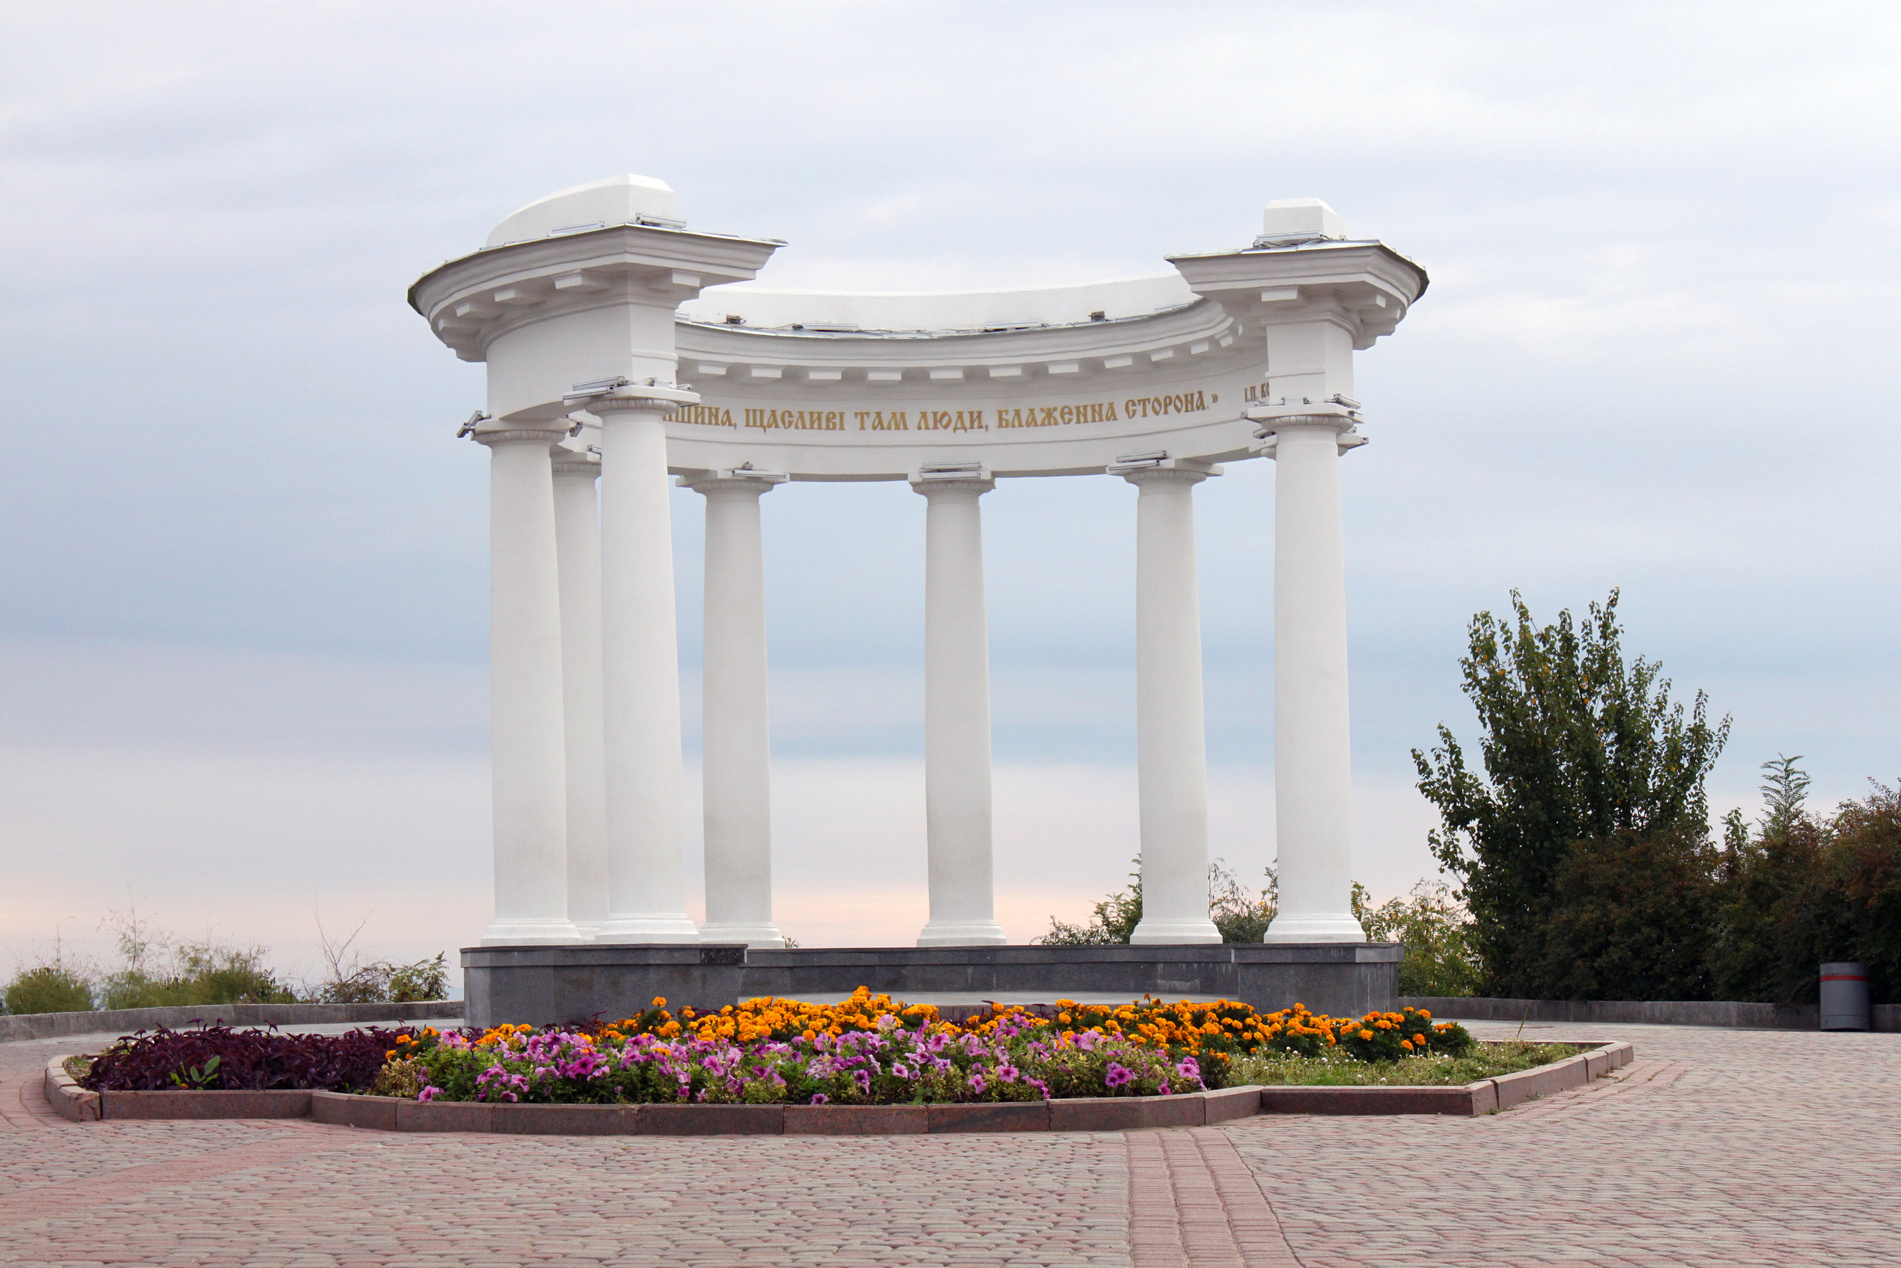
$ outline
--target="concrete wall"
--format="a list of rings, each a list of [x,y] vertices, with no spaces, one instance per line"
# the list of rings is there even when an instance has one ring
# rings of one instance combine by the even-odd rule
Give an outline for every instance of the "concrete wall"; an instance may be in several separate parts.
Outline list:
[[[1819,1029],[1819,1013],[1816,1005],[1791,1007],[1762,1003],[1711,1001],[1550,1001],[1471,997],[1400,997],[1399,1004],[1430,1010],[1434,1015],[1468,1020],[1660,1024],[1776,1029]],[[1901,1005],[1876,1005],[1871,1011],[1872,1028],[1877,1031],[1901,1031]]]
[[[463,1015],[463,1001],[435,1001],[405,1004],[234,1004],[32,1014],[0,1016],[0,1042],[58,1037],[66,1035],[106,1033],[126,1034],[160,1026],[177,1028],[203,1023],[241,1025],[295,1025],[443,1020],[459,1022]]]

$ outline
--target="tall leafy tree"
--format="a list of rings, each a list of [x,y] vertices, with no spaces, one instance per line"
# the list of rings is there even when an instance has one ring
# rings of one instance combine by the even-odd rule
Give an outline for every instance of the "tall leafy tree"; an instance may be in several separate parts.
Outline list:
[[[1877,783],[1866,799],[1842,802],[1831,815],[1817,816],[1805,807],[1809,778],[1796,764],[1801,758],[1780,757],[1763,765],[1765,813],[1753,832],[1734,811],[1726,824],[1710,959],[1716,993],[1720,998],[1811,1005],[1817,999],[1817,966],[1830,961],[1859,961],[1869,968],[1875,1002],[1901,999],[1901,790]]]
[[[1707,697],[1699,691],[1690,710],[1675,702],[1658,663],[1622,654],[1617,591],[1580,621],[1564,610],[1553,624],[1540,626],[1514,590],[1511,620],[1480,612],[1469,626],[1469,653],[1462,659],[1463,689],[1479,715],[1482,773],[1469,768],[1463,746],[1443,723],[1431,753],[1413,750],[1421,791],[1441,813],[1430,843],[1443,866],[1461,880],[1485,988],[1495,994],[1537,997],[1576,991],[1581,978],[1564,972],[1569,952],[1552,941],[1552,930],[1602,929],[1604,920],[1567,904],[1566,883],[1589,889],[1587,909],[1617,902],[1616,894],[1643,888],[1605,873],[1620,866],[1654,870],[1675,886],[1698,865],[1683,852],[1707,849],[1706,776],[1727,739],[1729,719],[1713,726],[1707,720]],[[1618,987],[1679,993],[1690,989],[1678,981],[1659,984],[1658,966],[1629,966],[1587,976],[1599,997],[1617,997]]]

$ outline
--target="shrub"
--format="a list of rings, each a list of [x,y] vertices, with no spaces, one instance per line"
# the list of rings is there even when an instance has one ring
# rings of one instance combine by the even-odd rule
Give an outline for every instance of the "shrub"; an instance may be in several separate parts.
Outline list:
[[[1266,868],[1267,885],[1256,897],[1243,888],[1237,876],[1224,867],[1221,859],[1210,864],[1210,918],[1216,926],[1224,944],[1259,944],[1277,912],[1277,873],[1274,867]]]
[[[94,1007],[91,985],[86,977],[62,961],[56,960],[19,971],[6,987],[4,996],[6,1011],[11,1014],[24,1014],[87,1011]]]
[[[1210,917],[1225,943],[1259,943],[1276,912],[1276,876],[1272,866],[1266,870],[1268,884],[1257,899],[1243,888],[1237,876],[1218,859],[1209,865]],[[1143,914],[1142,891],[1138,857],[1129,885],[1095,904],[1089,922],[1078,926],[1052,918],[1049,931],[1031,941],[1037,945],[1127,945]]]
[[[195,941],[178,940],[161,931],[133,908],[109,914],[103,924],[114,931],[123,968],[102,979],[103,1006],[109,1009],[249,1003],[288,1003],[297,1000],[293,989],[278,980],[264,962],[269,950],[258,945],[240,946],[218,943],[208,937]]]
[[[1050,928],[1045,934],[1032,940],[1035,945],[1081,946],[1092,945],[1128,945],[1142,915],[1142,894],[1139,870],[1130,874],[1130,883],[1121,891],[1111,894],[1095,904],[1089,922],[1081,925],[1069,924],[1051,917]],[[1139,867],[1139,858],[1133,861]]]
[[[438,953],[435,957],[404,965],[383,961],[352,965],[347,971],[336,974],[313,993],[315,1001],[326,1003],[358,1003],[413,1002],[444,999],[447,994],[446,953]]]
[[[390,975],[389,998],[391,1002],[413,1002],[445,1000],[449,991],[445,961],[446,953],[440,951],[435,957],[395,968]]]
[[[312,1001],[326,1003],[414,1002],[447,998],[448,987],[444,953],[408,964],[398,964],[385,960],[365,961],[352,949],[369,917],[365,916],[347,936],[329,932],[319,914],[317,921],[321,950],[328,976],[310,993]]]
[[[107,1009],[174,1006],[192,1006],[243,1003],[295,1003],[297,994],[287,985],[279,982],[263,961],[268,952],[262,947],[224,946],[205,941],[172,945],[164,962],[151,969],[137,963],[108,977],[104,983]]]
[[[1364,887],[1354,886],[1354,912],[1370,940],[1402,943],[1405,951],[1398,971],[1398,994],[1410,996],[1462,997],[1476,994],[1480,971],[1469,913],[1444,880],[1420,880],[1407,898],[1393,898],[1375,908],[1366,901]]]

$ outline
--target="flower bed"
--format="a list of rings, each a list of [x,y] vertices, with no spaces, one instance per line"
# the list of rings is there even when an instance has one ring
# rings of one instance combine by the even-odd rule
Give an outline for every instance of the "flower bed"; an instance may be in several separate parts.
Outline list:
[[[1463,1053],[1473,1045],[1467,1033],[1417,1010],[1333,1020],[1296,1008],[1262,1015],[1245,1004],[1144,1001],[1115,1008],[1067,1003],[1045,1008],[993,1006],[991,1012],[963,1024],[943,1021],[930,1006],[906,1006],[862,989],[843,1005],[823,1006],[776,999],[755,1000],[711,1014],[669,1013],[663,999],[638,1017],[587,1028],[504,1026],[477,1035],[424,1031],[399,1036],[371,1092],[420,1100],[520,1103],[661,1103],[848,1105],[1030,1101],[1085,1097],[1166,1096],[1224,1086],[1234,1059],[1251,1053],[1343,1054],[1360,1061],[1387,1060],[1415,1052]]]
[[[1539,1043],[1515,1040],[1476,1044],[1470,1052],[1460,1055],[1431,1053],[1388,1061],[1364,1062],[1333,1051],[1310,1057],[1282,1052],[1241,1057],[1233,1065],[1233,1078],[1260,1086],[1448,1086],[1465,1085],[1564,1061],[1578,1053],[1579,1045],[1571,1043]]]
[[[238,1091],[291,1090],[359,1091],[372,1086],[387,1061],[387,1051],[410,1030],[358,1029],[337,1035],[286,1033],[271,1029],[236,1029],[222,1024],[176,1031],[163,1027],[122,1038],[93,1058],[75,1082],[89,1091],[154,1091],[199,1090]]]
[[[880,1105],[1033,1102],[1096,1097],[1168,1097],[1231,1085],[1236,1061],[1275,1053],[1378,1063],[1413,1054],[1462,1055],[1474,1046],[1466,1031],[1415,1009],[1336,1020],[1295,1008],[1264,1015],[1243,1004],[1142,1001],[1114,1008],[1069,1003],[1031,1007],[997,1007],[966,1022],[945,1021],[931,1006],[907,1006],[861,988],[848,1002],[827,1006],[764,998],[713,1013],[669,1012],[661,999],[639,1017],[575,1027],[502,1026],[488,1031],[360,1030],[336,1037],[216,1028],[146,1033],[123,1040],[95,1058],[80,1084],[94,1091],[294,1089],[359,1092],[418,1101],[548,1104]]]

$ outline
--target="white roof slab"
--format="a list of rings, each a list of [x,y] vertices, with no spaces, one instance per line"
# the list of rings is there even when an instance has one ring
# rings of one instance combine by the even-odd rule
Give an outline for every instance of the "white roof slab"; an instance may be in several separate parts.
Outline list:
[[[806,480],[905,480],[932,466],[971,465],[994,477],[1100,473],[1139,453],[1166,463],[1210,463],[1258,456],[1264,449],[1243,409],[1260,401],[1351,396],[1351,352],[1392,331],[1428,283],[1424,271],[1377,241],[1348,239],[1341,217],[1319,199],[1277,200],[1263,211],[1263,233],[1243,249],[1170,257],[1174,272],[1054,287],[948,292],[792,291],[751,284],[779,241],[690,231],[674,215],[673,192],[663,181],[628,175],[571,187],[528,204],[499,223],[482,251],[445,263],[412,286],[411,302],[461,358],[488,362],[494,424],[563,417],[596,422],[561,399],[575,385],[616,375],[690,388],[701,400],[668,418],[670,467],[681,473],[747,467]],[[652,322],[671,322],[676,364]]]

